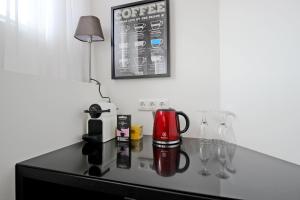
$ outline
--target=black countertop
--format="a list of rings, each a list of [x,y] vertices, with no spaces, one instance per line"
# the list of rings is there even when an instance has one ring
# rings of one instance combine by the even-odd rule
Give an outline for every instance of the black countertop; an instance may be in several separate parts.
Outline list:
[[[49,170],[81,176],[88,176],[91,178],[107,180],[152,187],[204,195],[216,197],[225,197],[237,199],[262,200],[277,200],[300,199],[300,166],[283,161],[245,148],[220,141],[207,141],[199,139],[184,138],[181,147],[170,149],[164,149],[152,146],[152,140],[151,136],[144,136],[143,141],[132,143],[131,148],[125,143],[118,143],[114,140],[108,142],[102,145],[94,146],[90,146],[83,142],[78,143],[38,157],[19,163],[21,165]]]

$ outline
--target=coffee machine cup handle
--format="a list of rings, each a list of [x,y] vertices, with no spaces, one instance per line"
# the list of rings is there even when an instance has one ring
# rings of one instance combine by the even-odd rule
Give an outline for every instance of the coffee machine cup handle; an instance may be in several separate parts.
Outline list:
[[[180,115],[184,117],[186,122],[186,125],[184,129],[182,130],[180,130],[180,126],[178,127],[178,131],[180,134],[184,133],[189,129],[190,123],[189,119],[187,115],[181,111],[178,111],[177,113],[176,111],[177,117]],[[179,123],[179,118],[178,121]]]
[[[186,152],[185,152],[181,150],[180,149],[180,154],[182,154],[185,158],[186,161],[184,167],[183,168],[179,168],[179,162],[177,166],[178,166],[178,170],[177,168],[176,172],[181,173],[185,172],[189,167],[190,163],[190,161],[189,157]],[[180,161],[181,160],[177,161],[180,162]]]

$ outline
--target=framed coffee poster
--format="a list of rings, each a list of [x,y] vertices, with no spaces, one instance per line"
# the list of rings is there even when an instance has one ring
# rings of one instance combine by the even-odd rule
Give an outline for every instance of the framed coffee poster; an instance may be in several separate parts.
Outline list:
[[[170,54],[169,43],[169,0],[147,0],[114,7],[112,9],[112,79],[146,78],[161,77],[170,77],[170,63],[169,58]]]

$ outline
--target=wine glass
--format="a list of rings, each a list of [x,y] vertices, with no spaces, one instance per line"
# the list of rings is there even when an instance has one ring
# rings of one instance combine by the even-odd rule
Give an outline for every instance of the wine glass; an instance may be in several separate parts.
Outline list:
[[[219,120],[218,133],[219,139],[225,141],[225,136],[226,134],[225,135],[227,128],[226,121],[226,117],[227,117],[226,113],[222,111],[219,111]]]
[[[202,111],[198,111],[200,115],[201,120],[200,125],[200,137],[201,139],[205,139],[208,140],[209,138],[208,128],[208,124],[207,115],[208,111],[204,110]]]
[[[217,154],[217,158],[221,166],[221,167],[220,171],[216,174],[217,177],[221,179],[228,179],[229,177],[229,175],[225,172],[225,168],[227,160],[227,155],[225,147],[225,145],[224,141],[219,141],[218,143]]]
[[[232,126],[232,120],[237,116],[233,113],[228,111],[218,111],[219,116],[219,120],[218,133],[219,139],[224,141],[231,142],[235,143],[235,138]]]
[[[198,172],[203,176],[207,176],[211,175],[211,174],[207,168],[207,165],[209,161],[211,156],[210,147],[211,146],[209,141],[207,140],[200,140],[200,149],[199,154],[200,160],[202,164],[202,167],[200,171]]]

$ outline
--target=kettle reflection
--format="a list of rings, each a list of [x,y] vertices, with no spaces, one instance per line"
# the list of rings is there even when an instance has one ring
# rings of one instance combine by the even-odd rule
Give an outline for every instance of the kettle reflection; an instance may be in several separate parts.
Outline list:
[[[83,173],[91,176],[95,176],[100,177],[104,175],[108,172],[109,172],[111,167],[115,161],[116,159],[116,155],[115,157],[116,152],[116,148],[114,144],[109,142],[107,143],[101,143],[97,144],[85,143],[82,149],[82,154],[87,156],[87,161],[88,169]]]
[[[172,148],[164,148],[163,146],[159,146],[153,145],[153,160],[154,158],[153,164],[153,168],[159,176],[168,177],[175,175],[177,173],[182,173],[186,171],[189,167],[190,163],[190,160],[188,154],[180,149],[180,145],[178,145]],[[185,158],[185,164],[181,169],[180,166],[180,155],[183,155]]]

